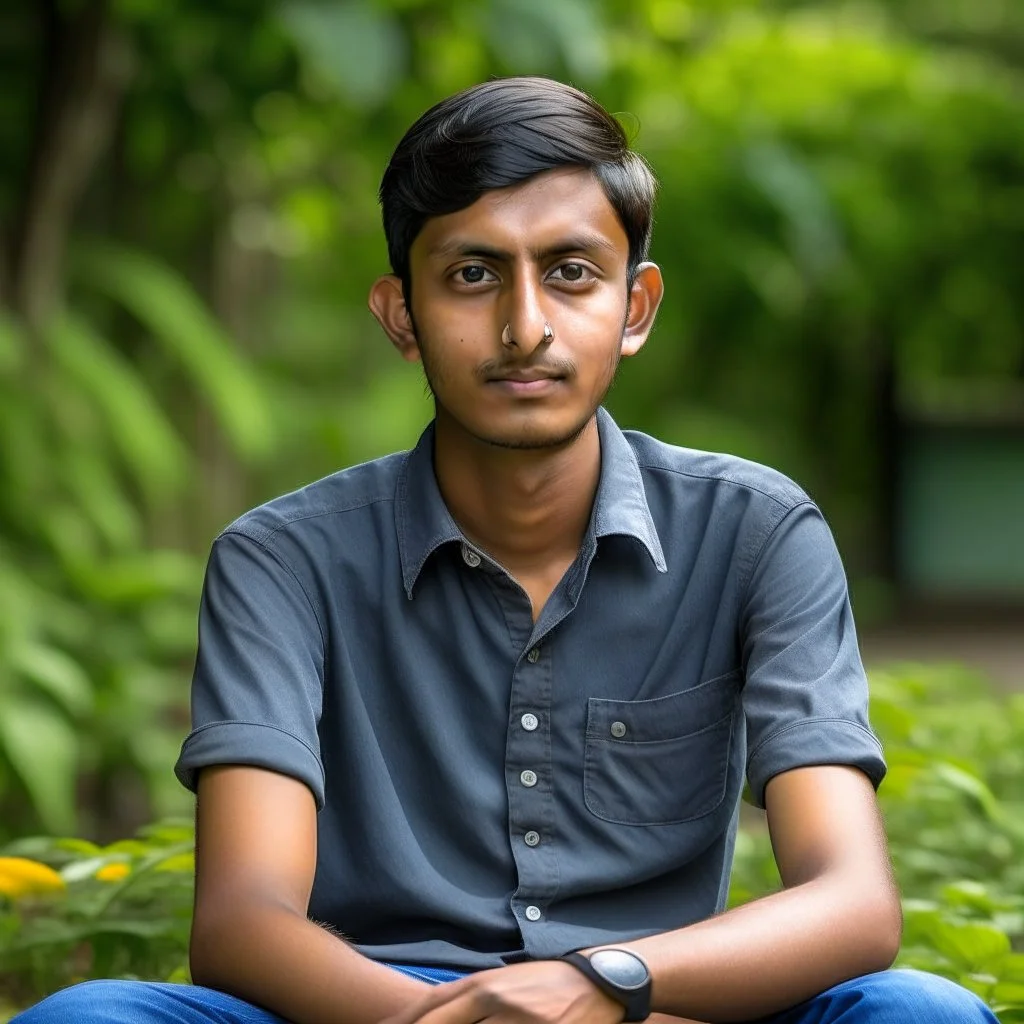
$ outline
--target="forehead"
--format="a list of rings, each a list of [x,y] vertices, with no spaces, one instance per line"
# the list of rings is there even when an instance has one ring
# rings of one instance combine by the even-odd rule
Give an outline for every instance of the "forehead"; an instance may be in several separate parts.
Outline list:
[[[628,257],[628,240],[620,220],[599,182],[589,170],[576,168],[563,168],[539,174],[517,185],[487,192],[470,206],[458,211],[428,219],[412,246],[412,256],[430,260],[447,258],[474,244],[510,252],[539,252],[572,237],[586,237],[600,243],[608,256],[619,256],[624,263]]]

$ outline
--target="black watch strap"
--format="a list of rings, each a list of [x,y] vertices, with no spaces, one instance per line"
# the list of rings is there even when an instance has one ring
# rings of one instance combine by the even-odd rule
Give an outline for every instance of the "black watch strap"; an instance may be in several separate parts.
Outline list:
[[[599,972],[584,954],[577,952],[570,952],[559,958],[575,967],[605,993],[625,1007],[624,1022],[636,1022],[645,1020],[650,1014],[651,989],[650,974],[639,985],[628,987],[616,984],[612,979]],[[637,961],[646,968],[641,958],[628,951],[622,950]]]

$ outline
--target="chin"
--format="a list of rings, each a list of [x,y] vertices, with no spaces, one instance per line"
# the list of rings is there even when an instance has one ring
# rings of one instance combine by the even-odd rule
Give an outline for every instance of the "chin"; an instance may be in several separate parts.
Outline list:
[[[555,425],[527,425],[518,429],[510,428],[503,430],[482,428],[473,432],[475,437],[484,443],[495,447],[513,450],[535,450],[560,449],[569,446],[578,439],[592,418],[592,414],[581,423],[575,423],[560,428]]]

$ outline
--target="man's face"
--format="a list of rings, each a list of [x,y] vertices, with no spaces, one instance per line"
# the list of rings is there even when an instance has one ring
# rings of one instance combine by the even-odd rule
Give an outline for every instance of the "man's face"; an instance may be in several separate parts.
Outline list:
[[[612,382],[620,356],[640,347],[624,340],[629,300],[626,278],[629,243],[619,219],[597,180],[585,170],[562,169],[541,174],[518,186],[487,193],[467,209],[427,220],[410,251],[415,353],[404,352],[408,358],[420,358],[436,402],[439,421],[484,443],[507,448],[557,447],[574,439],[592,418]],[[546,324],[554,336],[545,340]]]

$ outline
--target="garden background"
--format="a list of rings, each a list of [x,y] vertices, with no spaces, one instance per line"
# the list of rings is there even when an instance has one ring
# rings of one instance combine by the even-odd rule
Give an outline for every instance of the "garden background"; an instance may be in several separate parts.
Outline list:
[[[825,509],[847,563],[861,628],[883,627],[920,608],[1024,635],[1024,5],[1014,0],[482,0],[466,5],[433,0],[13,0],[0,18],[0,1018],[57,986],[88,976],[184,977],[190,894],[191,802],[170,771],[187,726],[187,694],[204,557],[216,532],[247,507],[328,472],[412,444],[431,411],[420,376],[396,358],[365,309],[365,291],[387,264],[374,191],[402,130],[434,100],[493,74],[545,73],[583,86],[619,115],[663,182],[653,249],[669,287],[652,343],[624,368],[608,403],[621,423],[687,446],[727,450],[778,466],[801,482]],[[873,671],[873,717],[892,764],[881,793],[907,908],[903,961],[956,977],[999,1007],[1004,1021],[1024,1021],[1024,704],[1015,667],[999,695],[968,668],[899,664]],[[733,899],[748,899],[777,884],[763,827],[752,814],[739,841]]]

